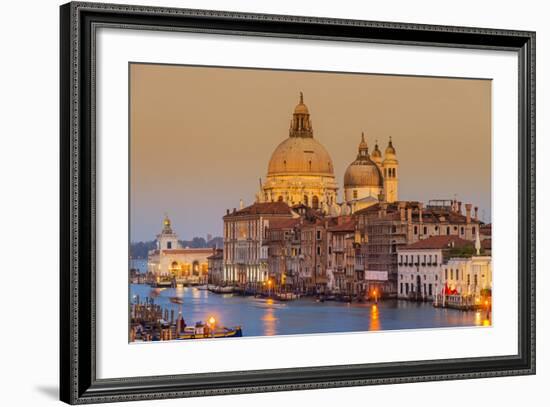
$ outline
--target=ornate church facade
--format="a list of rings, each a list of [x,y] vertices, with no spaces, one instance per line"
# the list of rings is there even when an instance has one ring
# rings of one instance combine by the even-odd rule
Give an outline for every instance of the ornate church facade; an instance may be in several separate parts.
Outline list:
[[[338,202],[338,183],[335,177],[333,162],[329,153],[321,143],[314,138],[312,122],[308,107],[304,103],[303,93],[300,93],[300,99],[294,110],[289,129],[289,136],[277,146],[270,158],[266,180],[262,182],[255,200],[260,203],[271,202],[284,202],[290,206],[301,205],[307,206],[331,216],[348,215],[379,202],[394,202],[398,200],[398,177],[399,165],[391,137],[383,157],[377,143],[371,155],[363,133],[359,144],[357,157],[348,167],[344,176],[343,202]]]

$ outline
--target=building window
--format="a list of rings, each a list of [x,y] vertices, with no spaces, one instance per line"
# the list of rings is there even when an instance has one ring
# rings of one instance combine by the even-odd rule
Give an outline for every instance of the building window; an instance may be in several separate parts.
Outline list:
[[[405,283],[405,291],[407,295],[409,292],[409,283]]]
[[[477,286],[478,284],[478,275],[476,274],[474,274],[474,285]]]
[[[461,227],[460,230],[460,234],[463,235],[464,235],[464,227]]]
[[[414,233],[415,235],[418,234],[418,227],[416,226],[414,226]]]
[[[436,266],[438,263],[438,256],[437,255],[433,256],[435,257],[434,261]]]
[[[317,240],[321,240],[321,232],[319,229],[317,232]]]
[[[470,274],[467,274],[467,285],[470,285],[471,281],[470,280]]]
[[[309,204],[308,200],[308,196],[306,195],[304,195],[303,199],[304,205],[308,206]]]
[[[168,241],[170,242],[167,242],[167,249],[171,249],[172,247],[172,242]]]
[[[474,227],[472,227],[472,234],[475,235],[476,233],[476,228]]]
[[[448,271],[449,270],[445,269],[445,280],[448,280]]]
[[[279,196],[278,198],[278,202],[283,202],[283,196]]]
[[[447,227],[447,235],[450,235],[451,234],[450,229],[450,227]]]
[[[332,248],[330,245],[328,248],[328,253],[331,254],[332,254]]]
[[[321,247],[319,246],[317,246],[317,255],[321,255]]]
[[[318,209],[319,207],[319,198],[317,196],[313,196],[312,201],[312,205],[313,209]]]
[[[353,199],[357,199],[358,197],[358,192],[357,190],[353,190]]]
[[[428,295],[431,296],[433,295],[432,284],[429,284],[428,287],[429,290]]]
[[[403,294],[403,283],[400,283],[400,294]]]
[[[424,227],[423,229],[423,233],[425,236],[428,232],[427,231],[427,227]]]

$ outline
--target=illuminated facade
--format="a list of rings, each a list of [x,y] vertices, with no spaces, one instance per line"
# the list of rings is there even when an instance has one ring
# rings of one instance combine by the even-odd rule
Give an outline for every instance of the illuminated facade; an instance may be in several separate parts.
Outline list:
[[[331,157],[328,152],[313,136],[312,122],[308,108],[304,103],[302,94],[300,94],[300,102],[295,108],[290,124],[289,137],[280,144],[273,153],[269,162],[266,181],[262,184],[257,196],[257,202],[285,202],[290,206],[302,204],[327,211],[330,206],[336,204],[338,187],[334,174],[334,169]]]
[[[266,180],[262,183],[256,198],[256,202],[286,202],[289,206],[304,205],[332,216],[349,215],[381,201],[393,202],[398,200],[398,163],[395,150],[391,138],[383,156],[376,143],[371,156],[363,133],[356,158],[348,167],[344,176],[344,201],[338,204],[338,184],[335,178],[333,162],[328,151],[313,136],[313,127],[308,107],[304,103],[303,96],[300,92],[300,100],[294,111],[290,124],[289,135],[274,151],[269,162]]]
[[[181,247],[177,236],[172,229],[170,219],[166,216],[163,222],[163,228],[160,234],[157,235],[157,248],[149,252],[148,257],[148,272],[154,275],[158,281],[163,280],[173,280],[178,283],[187,284],[201,284],[206,282],[208,274],[208,257],[214,254],[214,249],[210,248],[185,248]]]

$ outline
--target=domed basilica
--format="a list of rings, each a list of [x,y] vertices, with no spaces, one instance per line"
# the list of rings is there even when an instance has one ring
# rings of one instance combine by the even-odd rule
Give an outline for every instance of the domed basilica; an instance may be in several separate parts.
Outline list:
[[[300,100],[294,111],[289,130],[289,137],[279,144],[273,153],[269,162],[266,180],[261,186],[256,198],[257,202],[284,202],[291,206],[302,204],[320,210],[333,216],[347,215],[381,201],[394,202],[398,200],[398,163],[391,137],[383,158],[377,143],[371,155],[363,133],[359,144],[357,157],[348,167],[344,176],[344,202],[337,203],[338,184],[335,177],[333,163],[329,153],[313,136],[312,123],[308,107],[304,103],[303,96],[300,92]]]

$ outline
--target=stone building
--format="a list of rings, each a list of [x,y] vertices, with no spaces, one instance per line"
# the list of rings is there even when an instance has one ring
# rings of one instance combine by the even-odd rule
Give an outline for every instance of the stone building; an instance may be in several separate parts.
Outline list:
[[[294,111],[289,130],[289,137],[277,146],[270,158],[265,182],[260,181],[261,185],[256,197],[256,202],[286,202],[289,206],[304,205],[332,216],[346,215],[381,201],[395,202],[398,198],[398,162],[391,138],[385,151],[384,158],[376,145],[371,158],[368,151],[368,146],[363,133],[356,159],[349,165],[344,177],[344,201],[339,203],[337,198],[338,190],[338,183],[335,177],[333,162],[329,153],[319,141],[314,138],[311,118],[308,107],[304,103],[303,94],[300,92],[300,100]]]
[[[208,271],[208,262],[207,258],[214,253],[214,249],[210,248],[185,248],[180,245],[177,234],[172,229],[170,218],[166,216],[163,221],[163,230],[156,236],[157,248],[149,252],[147,265],[148,272],[155,276],[157,282],[174,280],[178,283],[187,284],[202,284],[206,282]]]
[[[273,153],[269,162],[267,176],[257,195],[257,202],[284,202],[291,206],[299,204],[303,204],[316,209],[327,208],[336,203],[338,187],[334,174],[333,162],[328,152],[319,141],[314,138],[312,124],[308,107],[304,104],[302,92],[300,94],[300,102],[295,108],[290,124],[289,137],[279,144]]]
[[[473,218],[471,212],[472,204],[465,204],[466,212],[462,212],[462,203],[453,200],[441,201],[430,201],[425,209],[421,202],[405,201],[399,201],[392,203],[382,202],[359,211],[354,214],[357,218],[358,230],[360,234],[362,243],[361,251],[368,271],[387,272],[388,280],[381,288],[386,296],[397,296],[397,275],[398,271],[397,250],[402,247],[433,236],[456,236],[465,240],[473,241],[481,223],[477,218],[477,207]]]
[[[256,202],[252,205],[230,212],[229,209],[223,218],[224,226],[224,264],[223,279],[224,283],[236,286],[242,289],[258,290],[263,282],[267,281],[268,277],[267,257],[267,248],[264,244],[267,228],[272,220],[297,218],[299,216],[284,202],[266,202],[260,203]]]
[[[441,271],[443,264],[447,262],[452,255],[469,254],[470,256],[473,252],[473,242],[466,240],[454,235],[447,235],[445,236],[433,236],[423,240],[418,241],[409,245],[398,248],[398,298],[402,299],[421,300],[425,301],[429,300],[433,300],[436,294],[441,292],[445,285],[445,281],[441,279]]]
[[[223,284],[223,249],[215,249],[215,253],[207,258],[208,264],[208,284],[216,285],[217,286]]]
[[[363,290],[364,270],[360,261],[358,261],[360,252],[358,242],[356,242],[355,223],[355,219],[351,216],[340,216],[342,217],[332,218],[328,224],[327,232],[328,248],[327,275],[329,279],[328,283],[328,287],[331,292],[338,295],[349,296],[354,296],[359,294]]]

